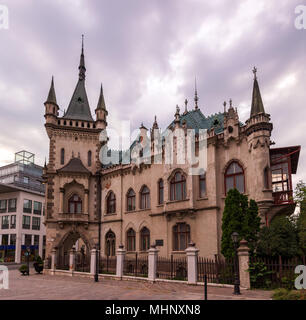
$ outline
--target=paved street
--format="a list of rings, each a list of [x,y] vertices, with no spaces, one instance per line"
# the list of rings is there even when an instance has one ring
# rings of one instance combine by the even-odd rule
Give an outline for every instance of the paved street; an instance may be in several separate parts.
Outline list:
[[[128,281],[119,281],[107,279],[102,279],[96,284],[93,279],[77,277],[42,275],[35,274],[33,268],[29,277],[20,275],[19,271],[15,269],[10,269],[9,274],[9,290],[0,289],[0,300],[9,299],[28,299],[32,300],[41,299],[68,300],[84,300],[88,299],[93,300],[117,300],[121,299],[132,300],[174,300],[178,299],[185,300],[202,300],[204,294],[203,286],[190,286],[173,283],[156,283]],[[208,287],[208,296],[209,300],[226,300],[237,299],[247,300],[245,299],[257,300],[270,299],[271,293],[266,291],[256,291],[242,290],[242,295],[237,297],[232,294],[233,288]]]

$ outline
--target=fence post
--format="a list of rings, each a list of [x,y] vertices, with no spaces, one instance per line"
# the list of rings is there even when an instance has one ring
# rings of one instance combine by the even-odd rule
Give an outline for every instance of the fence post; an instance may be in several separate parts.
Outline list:
[[[97,252],[96,254],[97,249],[96,248],[92,248],[94,249],[91,249],[90,267],[90,274],[94,276],[96,272],[96,260]]]
[[[71,273],[72,276],[74,269],[75,271],[75,250],[73,247],[69,252],[69,270]]]
[[[249,267],[249,248],[246,240],[241,240],[240,243],[238,250],[239,269],[240,283],[241,287],[248,289],[250,289],[250,275],[248,271]]]
[[[53,274],[55,274],[56,266],[56,260],[57,252],[56,248],[53,248],[51,252],[51,274],[55,275]]]
[[[122,280],[124,264],[125,255],[126,251],[125,252],[124,247],[123,245],[119,245],[119,249],[117,249],[116,270],[116,276],[121,278]]]
[[[157,262],[158,254],[159,250],[156,247],[156,245],[151,245],[151,247],[148,252],[148,265],[149,263],[148,270],[148,279],[154,282],[156,280]]]
[[[197,282],[198,276],[197,263],[197,259],[199,250],[195,247],[195,243],[191,242],[190,244],[189,242],[189,246],[185,251],[187,255],[187,268],[188,280],[188,284],[196,284]]]

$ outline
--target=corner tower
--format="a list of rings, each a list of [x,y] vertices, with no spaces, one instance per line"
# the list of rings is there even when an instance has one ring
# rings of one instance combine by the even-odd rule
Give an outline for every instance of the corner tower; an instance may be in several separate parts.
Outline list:
[[[44,169],[44,178],[46,185],[46,224],[47,234],[46,253],[49,257],[52,250],[56,250],[59,263],[68,263],[63,260],[73,246],[80,240],[85,246],[88,254],[98,240],[98,218],[99,214],[97,206],[98,178],[101,167],[99,159],[100,144],[99,139],[100,132],[107,127],[106,118],[107,114],[102,89],[96,113],[97,119],[93,120],[86,91],[85,82],[86,71],[83,38],[79,67],[78,81],[66,112],[60,118],[59,113],[60,108],[57,103],[54,86],[54,82],[52,77],[51,86],[45,106],[45,126],[50,141],[49,160]]]

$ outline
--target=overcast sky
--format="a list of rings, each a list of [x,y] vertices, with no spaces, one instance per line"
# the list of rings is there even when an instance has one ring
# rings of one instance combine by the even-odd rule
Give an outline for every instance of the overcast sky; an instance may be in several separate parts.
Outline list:
[[[0,166],[13,161],[15,152],[25,149],[36,154],[36,162],[41,165],[48,156],[48,139],[44,127],[44,102],[47,96],[52,75],[54,75],[57,100],[62,111],[67,108],[78,78],[78,67],[81,43],[81,34],[85,34],[86,88],[93,115],[98,100],[100,84],[103,83],[106,104],[109,112],[108,123],[117,127],[121,120],[131,120],[132,129],[138,128],[142,121],[147,128],[151,127],[156,113],[159,126],[163,128],[173,120],[176,103],[182,108],[185,97],[189,100],[189,108],[193,108],[194,80],[196,75],[199,98],[199,106],[206,116],[223,110],[222,102],[231,98],[234,106],[238,108],[241,122],[249,117],[253,78],[252,69],[254,65],[258,68],[258,79],[266,112],[270,114],[274,127],[272,138],[277,147],[302,145],[298,171],[293,180],[306,179],[305,143],[306,93],[306,30],[297,30],[294,25],[295,16],[294,9],[303,0],[213,0],[99,0],[95,1],[75,0],[0,0],[0,4],[7,5],[9,12],[9,30],[0,30],[1,49],[0,54],[0,107],[1,113],[0,136]]]

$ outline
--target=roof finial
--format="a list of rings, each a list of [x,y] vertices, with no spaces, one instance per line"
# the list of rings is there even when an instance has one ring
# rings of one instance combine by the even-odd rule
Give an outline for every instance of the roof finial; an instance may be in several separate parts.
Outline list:
[[[254,76],[254,80],[257,79],[257,69],[254,65],[253,71],[252,69]]]
[[[159,129],[158,128],[157,118],[155,114],[154,118],[153,127],[151,128],[155,129]]]
[[[185,109],[184,114],[188,113],[187,106],[188,102],[187,97],[184,102],[185,104]]]
[[[229,100],[230,108],[232,108],[232,99]]]
[[[224,114],[226,111],[226,102],[225,100],[223,104],[224,108]]]
[[[84,36],[82,33],[82,45],[80,61],[79,70],[79,80],[85,80],[85,74],[86,70],[85,66],[84,49]]]
[[[198,107],[198,99],[199,101],[197,93],[197,89],[196,76],[195,78],[195,95],[194,99],[195,103],[195,108],[197,111]]]

